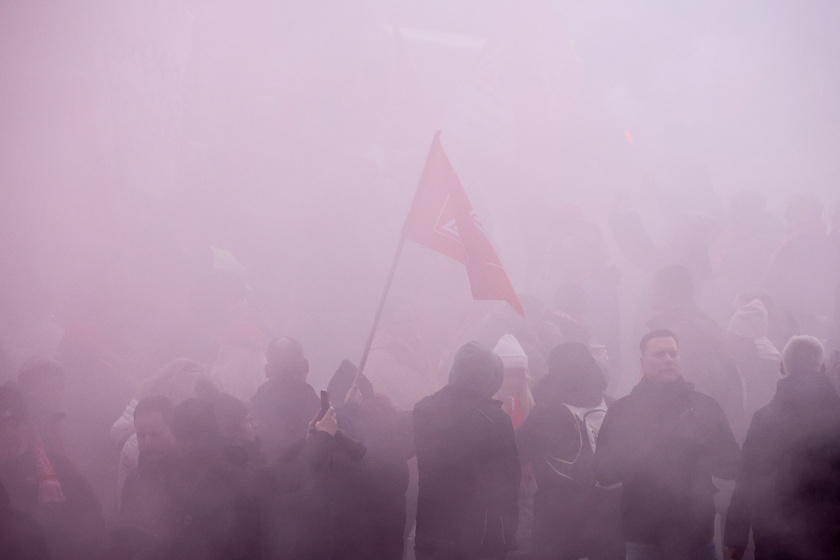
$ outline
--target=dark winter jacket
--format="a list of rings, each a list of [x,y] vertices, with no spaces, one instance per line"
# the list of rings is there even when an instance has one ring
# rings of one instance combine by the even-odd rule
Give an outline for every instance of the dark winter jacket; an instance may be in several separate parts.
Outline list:
[[[534,504],[533,558],[587,557],[592,558],[624,558],[624,544],[621,538],[619,507],[620,490],[596,487],[593,471],[593,451],[588,434],[590,427],[562,402],[538,402],[517,432],[517,444],[523,464],[530,464],[537,482]],[[591,414],[603,416],[606,406],[599,405]]]
[[[38,504],[38,480],[36,474],[36,460],[33,453],[28,452],[23,456],[7,461],[0,465],[0,480],[8,492],[11,507],[29,515],[41,525],[50,550],[50,557],[57,560],[71,560],[92,558],[99,552],[104,536],[105,523],[99,502],[89,484],[68,459],[59,455],[49,455],[64,497],[63,502],[50,504]]]
[[[279,459],[289,459],[288,454],[301,449],[307,433],[308,425],[320,408],[320,401],[311,385],[302,380],[278,378],[269,380],[259,387],[249,406],[255,419],[257,432],[269,462],[273,462]]]
[[[746,548],[750,526],[753,531],[756,559],[827,559],[840,557],[840,432],[840,399],[825,375],[816,372],[780,379],[774,399],[755,413],[744,443],[742,462],[726,522],[724,541],[728,547]]]
[[[0,483],[0,558],[7,560],[46,560],[50,559],[49,550],[44,533],[39,524],[29,515],[10,506],[10,498],[4,487]]]
[[[259,498],[255,489],[253,472],[248,466],[248,455],[242,448],[221,437],[208,437],[201,445],[189,451],[183,459],[175,476],[175,483],[168,486],[176,489],[175,507],[168,558],[178,558],[184,560],[246,560],[259,559],[264,549]]]
[[[654,544],[662,548],[668,558],[679,558],[688,550],[712,538],[714,513],[712,476],[730,480],[735,477],[739,456],[739,448],[720,406],[714,399],[693,389],[693,385],[681,379],[673,382],[656,382],[644,377],[631,393],[611,406],[601,427],[594,460],[595,478],[604,486],[622,482],[622,522],[625,541]]]
[[[744,417],[744,388],[737,366],[729,353],[726,343],[725,331],[697,306],[692,303],[673,307],[651,319],[647,324],[650,329],[668,328],[677,334],[679,342],[679,350],[683,376],[697,387],[699,391],[714,398],[723,409],[732,428],[740,434],[744,433],[747,423]]]
[[[401,560],[403,556],[406,515],[406,493],[409,479],[408,460],[414,453],[410,414],[379,403],[373,399],[362,406],[353,404],[342,407],[337,415],[342,429],[364,444],[368,452],[359,460],[338,449],[332,456],[332,475],[329,481],[335,514],[333,560],[355,560],[359,558],[375,558],[381,560]]]
[[[416,549],[419,555],[443,558],[481,558],[502,553],[514,549],[518,515],[517,498],[521,474],[511,421],[501,408],[501,403],[477,392],[468,391],[466,382],[458,385],[451,384],[416,404],[413,414],[414,431],[419,473],[419,490],[416,532]]]
[[[596,487],[593,471],[593,443],[597,444],[598,430],[608,407],[604,394],[606,386],[603,374],[587,345],[575,342],[564,342],[554,348],[548,356],[549,373],[534,386],[535,406],[517,431],[517,443],[522,463],[531,465],[536,479],[537,489],[534,499],[534,523],[532,550],[535,559],[577,557],[600,558],[624,558],[624,544],[620,535],[619,490],[609,490]]]

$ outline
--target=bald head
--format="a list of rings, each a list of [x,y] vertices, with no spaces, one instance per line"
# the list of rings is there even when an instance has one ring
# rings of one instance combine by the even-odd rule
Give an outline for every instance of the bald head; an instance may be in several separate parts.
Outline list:
[[[269,344],[266,351],[266,376],[270,379],[280,378],[305,380],[309,367],[308,362],[304,356],[302,347],[298,341],[289,337],[279,337]]]
[[[790,376],[818,372],[825,372],[824,355],[824,348],[818,339],[812,336],[794,336],[786,344],[782,353],[781,362],[781,370],[783,375]]]

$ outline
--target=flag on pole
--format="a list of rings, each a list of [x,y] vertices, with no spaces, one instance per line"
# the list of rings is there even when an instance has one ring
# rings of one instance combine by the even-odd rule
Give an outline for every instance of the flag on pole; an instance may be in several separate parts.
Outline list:
[[[440,130],[435,135],[411,206],[403,228],[404,237],[464,264],[467,270],[473,298],[477,300],[497,300],[506,301],[518,312],[524,316],[523,308],[489,238],[479,222],[463,187],[440,143]]]

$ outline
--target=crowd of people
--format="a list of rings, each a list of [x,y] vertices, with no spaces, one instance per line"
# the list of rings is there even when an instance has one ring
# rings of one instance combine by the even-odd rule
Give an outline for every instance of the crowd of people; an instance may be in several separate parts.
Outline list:
[[[736,295],[727,326],[721,326],[698,291],[698,268],[668,261],[651,273],[637,369],[616,373],[621,342],[611,313],[587,313],[583,303],[604,287],[603,269],[567,260],[553,307],[524,296],[525,319],[510,324],[503,313],[465,324],[440,379],[407,311],[387,316],[362,373],[347,359],[340,364],[321,397],[310,383],[309,360],[300,342],[286,335],[267,341],[264,329],[240,320],[222,337],[216,361],[209,364],[184,357],[169,361],[135,385],[110,366],[100,331],[82,322],[65,328],[55,354],[29,356],[0,390],[0,557],[12,559],[278,559],[468,560],[518,558],[538,560],[667,560],[836,558],[840,557],[840,365],[838,361],[840,238],[818,227],[813,199],[804,197],[789,206],[787,237],[763,259],[741,259],[763,219],[754,214],[724,231],[728,249],[717,248],[720,293]],[[627,253],[644,260],[644,243],[633,242],[632,218],[615,217]],[[632,390],[623,397],[611,387],[617,379],[632,379]]]

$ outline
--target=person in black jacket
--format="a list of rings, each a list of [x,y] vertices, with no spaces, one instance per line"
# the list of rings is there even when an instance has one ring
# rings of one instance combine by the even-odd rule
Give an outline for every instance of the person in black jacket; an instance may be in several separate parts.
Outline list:
[[[600,425],[607,410],[607,401],[604,394],[607,385],[602,372],[587,346],[579,342],[564,342],[553,349],[548,357],[549,373],[533,387],[536,405],[517,432],[517,444],[523,465],[531,465],[538,485],[534,501],[533,560],[574,560],[584,557],[595,560],[624,558],[624,545],[621,538],[619,510],[620,490],[596,487],[592,467],[593,454],[596,447]]]
[[[629,395],[619,400],[610,407],[602,424],[594,459],[594,470],[597,481],[603,486],[622,483],[622,526],[628,559],[704,560],[717,558],[712,538],[715,513],[713,476],[727,480],[735,478],[739,457],[739,448],[720,405],[712,398],[697,391],[681,377],[678,344],[675,333],[664,329],[649,332],[641,340],[641,380]]]
[[[104,534],[105,522],[99,502],[87,481],[66,457],[47,451],[39,435],[30,422],[23,396],[14,388],[3,386],[0,390],[0,482],[8,493],[10,507],[31,516],[42,527],[51,558],[58,560],[72,560],[95,557],[100,551]]]
[[[363,457],[356,457],[342,449],[336,449],[331,462],[331,476],[328,482],[334,507],[334,547],[332,560],[402,560],[404,553],[404,536],[406,521],[406,492],[409,480],[408,460],[414,453],[410,412],[397,410],[386,396],[374,393],[370,381],[362,374],[356,382],[357,367],[345,359],[329,383],[329,394],[336,406],[339,423],[349,436],[357,439],[368,449]]]
[[[809,336],[797,336],[790,339],[783,352],[781,370],[783,377],[778,383],[774,399],[754,414],[744,444],[742,462],[727,517],[724,538],[727,559],[740,559],[746,549],[750,528],[752,528],[756,560],[833,559],[840,557],[840,422],[840,399],[825,374],[824,352],[819,340]]]
[[[7,560],[49,560],[50,556],[45,535],[37,521],[31,516],[10,506],[10,496],[0,481],[0,558]]]
[[[417,560],[472,560],[486,558],[502,558],[505,553],[516,548],[515,537],[518,516],[517,501],[521,473],[511,421],[501,408],[501,402],[491,398],[501,386],[503,379],[503,367],[500,359],[489,350],[476,342],[469,342],[456,353],[447,386],[416,404],[413,413],[414,432],[419,474],[419,489],[415,545]]]
[[[306,436],[309,423],[320,407],[320,401],[314,389],[306,380],[310,365],[299,342],[289,337],[280,337],[271,342],[266,351],[266,382],[260,386],[249,404],[256,424],[257,435],[262,443],[265,454],[270,462],[290,459],[299,451]]]

